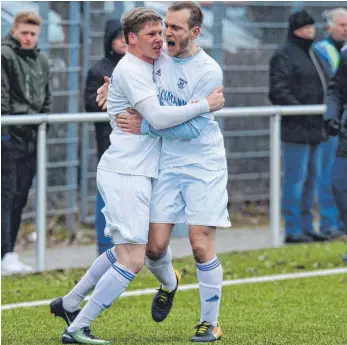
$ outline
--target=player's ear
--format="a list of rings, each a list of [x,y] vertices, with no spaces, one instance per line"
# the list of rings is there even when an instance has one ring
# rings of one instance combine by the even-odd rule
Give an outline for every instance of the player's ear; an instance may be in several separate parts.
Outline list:
[[[194,26],[191,30],[191,39],[193,39],[197,38],[201,31],[201,28],[198,26]]]
[[[130,32],[128,35],[128,37],[129,43],[134,44],[137,42],[137,37],[135,33]]]

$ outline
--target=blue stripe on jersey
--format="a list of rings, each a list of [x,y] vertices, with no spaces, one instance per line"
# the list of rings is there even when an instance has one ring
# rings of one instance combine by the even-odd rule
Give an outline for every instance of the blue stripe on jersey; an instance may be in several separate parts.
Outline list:
[[[128,280],[131,281],[135,278],[135,275],[130,272],[131,271],[125,270],[123,269],[118,266],[117,263],[116,264],[112,264],[112,266],[115,270],[118,273]]]
[[[111,249],[110,249],[106,251],[106,254],[108,258],[111,263],[112,264],[113,264],[117,261],[116,260],[113,254]]]
[[[206,264],[202,264],[196,263],[197,267],[200,271],[207,271],[212,270],[219,266],[220,264],[220,262],[218,258],[216,258],[213,262]]]

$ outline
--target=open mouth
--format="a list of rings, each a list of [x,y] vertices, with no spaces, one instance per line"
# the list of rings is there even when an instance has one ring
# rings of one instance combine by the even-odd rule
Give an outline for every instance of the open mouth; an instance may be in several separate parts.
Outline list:
[[[173,41],[167,40],[167,43],[168,47],[173,47],[177,44]]]

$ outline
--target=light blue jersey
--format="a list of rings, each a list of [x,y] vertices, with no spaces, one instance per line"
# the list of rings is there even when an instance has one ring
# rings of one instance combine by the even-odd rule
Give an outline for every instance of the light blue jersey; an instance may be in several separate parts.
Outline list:
[[[189,103],[197,102],[204,99],[214,90],[223,85],[223,74],[219,65],[208,55],[201,48],[198,53],[192,57],[184,59],[172,58],[163,52],[161,57],[155,62],[153,74],[157,85],[158,98],[161,105],[172,106],[183,106]],[[177,139],[163,136],[162,141],[162,147],[159,165],[160,169],[196,164],[210,170],[221,170],[227,167],[223,137],[217,122],[214,119],[213,113],[207,113],[202,115],[206,120],[199,122],[199,116],[195,121],[198,125],[202,123],[201,130],[198,137],[191,139]]]

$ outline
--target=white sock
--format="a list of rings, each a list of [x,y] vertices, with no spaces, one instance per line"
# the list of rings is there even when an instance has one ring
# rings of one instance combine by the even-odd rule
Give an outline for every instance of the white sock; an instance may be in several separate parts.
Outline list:
[[[162,284],[164,289],[171,291],[175,289],[177,285],[177,280],[176,275],[173,269],[172,262],[172,252],[169,246],[166,253],[163,257],[156,261],[150,259],[146,256],[146,264],[148,268]]]
[[[136,276],[136,274],[132,272],[117,262],[115,262],[101,278],[97,284],[91,297],[73,322],[68,328],[68,332],[73,332],[85,327],[89,327],[93,320],[105,309],[109,308],[113,303],[126,289],[129,284]]]
[[[206,321],[210,323],[214,326],[218,326],[218,319],[221,297],[222,286],[223,276],[223,270],[219,260],[216,256],[215,258],[208,262],[201,264],[197,263],[197,276],[199,283],[199,287],[201,306],[201,311],[200,322]]]
[[[79,305],[84,299],[94,288],[100,279],[103,275],[116,261],[116,254],[114,248],[108,250],[102,254],[94,261],[92,265],[76,286],[66,295],[63,298],[63,306],[68,312],[72,312],[78,309]]]

